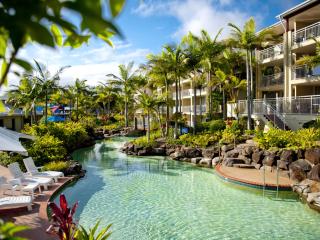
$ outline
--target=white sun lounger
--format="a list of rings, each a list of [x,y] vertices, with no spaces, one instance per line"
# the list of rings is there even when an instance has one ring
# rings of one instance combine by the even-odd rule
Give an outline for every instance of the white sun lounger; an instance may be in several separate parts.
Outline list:
[[[29,158],[23,159],[23,161],[28,173],[32,176],[39,177],[51,178],[54,179],[55,182],[58,182],[58,178],[60,177],[64,177],[64,175],[62,172],[54,171],[49,171],[39,172],[39,170],[37,170],[42,168],[40,167],[36,167],[34,161],[30,156]]]
[[[13,178],[20,179],[21,179],[22,185],[26,185],[29,183],[37,183],[41,186],[43,186],[45,190],[47,190],[49,185],[53,184],[53,180],[49,178],[37,177],[28,176],[23,173],[20,168],[19,164],[15,162],[16,163],[9,164],[8,167],[9,170],[13,177]]]
[[[5,177],[1,176],[0,177],[0,190],[2,190],[3,194],[6,194],[6,191],[10,191],[10,195],[14,195],[18,190],[22,196],[24,193],[31,194],[32,199],[34,199],[35,192],[38,188],[40,194],[41,192],[41,188],[39,184],[40,183],[34,182],[27,183],[27,185],[23,185],[20,179],[15,179],[7,180]]]
[[[32,209],[32,200],[31,196],[9,196],[7,197],[0,198],[0,210],[1,208],[16,207],[22,207],[26,206],[30,212]]]

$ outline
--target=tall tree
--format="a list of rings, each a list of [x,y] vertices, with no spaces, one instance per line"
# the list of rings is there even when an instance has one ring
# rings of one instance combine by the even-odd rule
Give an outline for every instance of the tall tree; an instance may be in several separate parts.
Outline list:
[[[86,85],[87,80],[82,80],[76,79],[76,80],[73,86],[70,87],[70,94],[72,97],[73,95],[75,99],[76,115],[76,121],[80,120],[79,119],[79,111],[80,101],[81,97],[88,94],[89,92],[89,90],[87,84]]]
[[[250,129],[252,128],[252,94],[253,70],[252,65],[253,53],[255,49],[261,47],[264,42],[270,41],[274,41],[275,37],[271,29],[263,29],[262,31],[256,32],[256,25],[254,19],[250,18],[244,25],[242,31],[239,27],[232,23],[227,24],[231,27],[232,33],[231,31],[232,37],[230,40],[230,43],[235,46],[245,50],[246,56],[247,92],[247,111],[248,117],[247,128]]]
[[[126,65],[121,64],[120,66],[119,64],[119,76],[116,75],[111,73],[106,75],[107,77],[111,77],[113,78],[109,81],[112,86],[116,87],[121,89],[121,94],[124,100],[125,116],[125,127],[128,127],[129,123],[128,114],[128,107],[129,103],[132,99],[135,87],[134,79],[136,73],[133,69],[134,65],[134,62],[131,62]]]

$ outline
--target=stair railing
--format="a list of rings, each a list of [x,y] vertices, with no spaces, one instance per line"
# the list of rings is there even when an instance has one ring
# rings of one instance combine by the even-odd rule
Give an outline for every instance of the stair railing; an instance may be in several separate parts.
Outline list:
[[[286,126],[286,122],[284,117],[271,105],[266,102],[267,101],[262,101],[264,108],[263,106],[263,111],[265,112],[262,112],[266,115],[271,115],[269,114],[273,115],[273,122],[275,126],[276,124],[276,117],[277,117],[282,121],[283,125],[283,129],[285,130]]]

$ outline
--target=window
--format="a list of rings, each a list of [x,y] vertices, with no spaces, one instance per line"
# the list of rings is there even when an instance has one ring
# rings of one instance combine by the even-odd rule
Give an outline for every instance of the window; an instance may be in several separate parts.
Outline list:
[[[0,119],[0,127],[4,127],[4,120],[2,119]]]

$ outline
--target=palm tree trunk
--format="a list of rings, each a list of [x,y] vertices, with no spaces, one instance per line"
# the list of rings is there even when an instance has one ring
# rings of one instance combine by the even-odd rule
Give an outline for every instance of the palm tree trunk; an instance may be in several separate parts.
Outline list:
[[[110,115],[110,114],[111,108],[110,110],[111,106],[110,99],[108,102],[108,115]]]
[[[169,101],[168,90],[169,92],[168,87],[169,89],[168,85],[168,82],[166,78],[166,135],[168,138],[169,132]]]
[[[70,114],[69,112],[70,116],[70,122],[72,119],[72,102],[71,98],[69,102]]]
[[[247,86],[247,119],[247,129],[250,130],[251,130],[251,100],[250,102],[251,94],[251,81],[250,76],[249,59],[249,50],[247,50],[246,53],[246,68]]]
[[[200,122],[202,122],[202,88],[200,88],[200,94],[199,92],[200,96]]]
[[[128,125],[128,104],[126,99],[125,101],[125,126],[127,129]]]
[[[34,123],[37,124],[37,117],[36,106],[35,104],[33,108],[34,110]]]
[[[196,134],[196,109],[197,111],[196,102],[196,87],[194,84],[193,89],[193,93],[194,97],[193,95],[194,100],[193,103],[194,101],[193,106],[193,134]]]
[[[150,142],[150,129],[151,131],[150,124],[150,112],[148,109],[147,114],[148,127],[147,136],[147,141]]]
[[[146,116],[142,115],[142,121],[143,127],[143,131],[145,131],[145,117]]]
[[[78,104],[79,106],[78,101],[78,95],[76,98],[76,121],[78,121],[79,117]]]
[[[181,81],[180,76],[178,80],[179,84],[179,112],[182,113],[182,94],[181,89],[182,91],[181,86]]]
[[[223,107],[223,120],[226,120],[227,119],[226,114],[226,103],[225,94],[225,90],[223,87],[222,92],[222,97],[223,105],[222,103]]]
[[[47,125],[48,119],[47,111],[48,111],[47,107],[48,103],[48,93],[46,89],[45,102],[45,125]]]
[[[177,139],[178,135],[178,98],[179,100],[178,95],[178,82],[176,78],[175,83],[175,94],[176,92],[175,99],[175,123],[174,134],[174,138]]]
[[[161,125],[162,125],[161,122],[161,115],[160,108],[159,106],[157,110],[156,113],[157,111],[157,116],[160,129],[161,133],[161,137],[164,137],[164,130]]]

